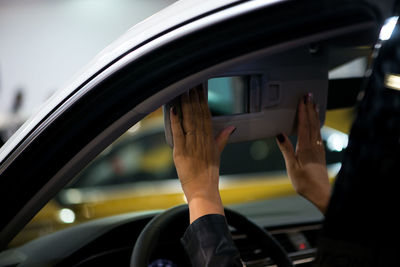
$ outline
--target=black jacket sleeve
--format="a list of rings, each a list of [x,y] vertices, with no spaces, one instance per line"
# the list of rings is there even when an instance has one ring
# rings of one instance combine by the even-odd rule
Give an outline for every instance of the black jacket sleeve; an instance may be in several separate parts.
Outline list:
[[[182,243],[191,261],[193,267],[242,267],[243,265],[241,261],[239,252],[234,244],[224,216],[217,214],[211,214],[200,217],[189,226],[181,240]]]

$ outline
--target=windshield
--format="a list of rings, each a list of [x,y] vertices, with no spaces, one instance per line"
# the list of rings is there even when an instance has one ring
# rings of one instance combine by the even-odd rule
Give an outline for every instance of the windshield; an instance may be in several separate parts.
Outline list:
[[[186,202],[173,164],[172,151],[165,140],[162,112],[161,108],[147,116],[136,124],[100,154],[84,169],[52,200],[45,206],[12,242],[11,246],[19,245],[37,237],[90,220],[130,212],[165,209]],[[221,157],[220,184],[221,195],[225,205],[238,210],[261,224],[288,223],[294,220],[309,220],[322,219],[320,212],[305,200],[296,195],[286,174],[283,158],[273,138],[228,144]],[[342,109],[327,112],[326,125],[322,130],[323,142],[325,146],[329,173],[332,181],[339,170],[343,151],[347,145],[347,134],[332,128],[335,124],[341,126],[344,131],[349,128],[352,118],[352,109]],[[296,142],[293,136],[291,142]]]

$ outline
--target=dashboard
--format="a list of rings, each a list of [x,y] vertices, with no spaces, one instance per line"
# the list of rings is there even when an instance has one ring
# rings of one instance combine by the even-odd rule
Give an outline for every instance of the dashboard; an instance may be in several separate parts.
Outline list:
[[[37,239],[22,246],[0,253],[0,266],[70,266],[80,267],[112,265],[117,266],[130,266],[130,259],[135,241],[147,223],[154,217],[157,212],[149,212],[145,213],[136,213],[115,216],[86,223]],[[322,223],[321,221],[315,221],[293,224],[270,226],[266,228],[288,253],[295,266],[311,266],[315,258],[317,242]],[[173,267],[190,266],[189,259],[180,243],[180,239],[187,227],[187,222],[183,222],[164,234],[157,244],[150,261],[149,267]],[[276,266],[266,251],[262,251],[254,240],[233,228],[230,228],[233,239],[240,252],[241,256],[247,267],[257,267]]]
[[[319,234],[322,225],[319,221],[318,223],[309,223],[297,225],[288,225],[284,227],[273,227],[267,229],[289,254],[289,256],[293,262],[294,266],[311,266],[315,259],[317,242]],[[157,246],[156,251],[151,260],[149,267],[172,267],[189,266],[189,260],[184,251],[178,239],[170,239],[170,237],[165,237]],[[276,266],[266,252],[259,249],[258,245],[245,235],[231,228],[231,233],[234,241],[240,252],[241,256],[247,267],[269,267]],[[126,244],[125,246],[117,248],[110,248],[106,251],[100,251],[95,255],[86,258],[87,260],[73,266],[93,266],[99,263],[109,262],[115,264],[117,258],[119,258],[121,266],[129,266],[129,262],[133,247],[133,244]]]

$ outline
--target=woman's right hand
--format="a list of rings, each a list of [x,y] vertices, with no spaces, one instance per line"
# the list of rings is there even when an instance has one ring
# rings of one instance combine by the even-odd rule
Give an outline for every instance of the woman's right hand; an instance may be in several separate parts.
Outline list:
[[[215,139],[214,136],[210,112],[207,101],[207,97],[203,86],[197,86],[181,96],[182,117],[180,120],[175,107],[170,110],[171,125],[174,143],[173,152],[173,157],[180,182],[189,205],[190,217],[191,223],[198,218],[204,215],[211,214],[219,214],[224,215],[224,210],[221,198],[219,192],[219,178],[220,156],[226,144],[231,133],[235,130],[234,126],[226,127]]]
[[[277,136],[277,143],[284,157],[288,175],[296,192],[310,201],[323,213],[325,213],[330,197],[331,188],[326,166],[325,152],[320,132],[320,126],[318,114],[318,107],[313,104],[312,94],[308,94],[299,102],[298,111],[298,138],[297,145],[295,150],[289,139],[284,133]]]

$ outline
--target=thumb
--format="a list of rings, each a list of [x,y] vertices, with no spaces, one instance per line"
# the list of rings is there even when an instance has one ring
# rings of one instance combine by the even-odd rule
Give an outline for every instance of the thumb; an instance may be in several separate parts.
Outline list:
[[[289,168],[295,165],[297,161],[295,156],[295,152],[293,146],[288,137],[284,134],[279,134],[276,138],[277,144],[283,155],[287,168]]]
[[[221,131],[221,133],[217,136],[216,141],[219,151],[220,155],[225,147],[230,136],[236,128],[235,126],[230,126]]]

